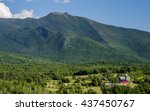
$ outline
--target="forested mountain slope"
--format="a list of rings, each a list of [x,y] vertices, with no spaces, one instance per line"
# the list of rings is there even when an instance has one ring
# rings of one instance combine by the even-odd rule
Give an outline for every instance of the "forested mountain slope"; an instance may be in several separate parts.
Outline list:
[[[47,15],[47,16],[37,19],[28,18],[26,19],[0,19],[0,51],[4,53],[14,53],[20,55],[25,55],[33,57],[39,57],[47,60],[65,63],[82,63],[102,61],[111,62],[118,62],[116,61],[123,62],[150,62],[150,33],[138,30],[118,27],[102,24],[86,18],[75,16],[70,15],[67,13],[61,13],[55,12]]]

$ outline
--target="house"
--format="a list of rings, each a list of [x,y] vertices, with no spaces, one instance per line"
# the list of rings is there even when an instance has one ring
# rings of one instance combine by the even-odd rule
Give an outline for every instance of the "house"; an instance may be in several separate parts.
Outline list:
[[[115,83],[113,83],[108,82],[104,85],[106,86],[113,87],[117,84]]]
[[[124,76],[120,76],[119,78],[119,82],[122,84],[129,84],[130,80],[130,75],[129,77],[126,73]]]

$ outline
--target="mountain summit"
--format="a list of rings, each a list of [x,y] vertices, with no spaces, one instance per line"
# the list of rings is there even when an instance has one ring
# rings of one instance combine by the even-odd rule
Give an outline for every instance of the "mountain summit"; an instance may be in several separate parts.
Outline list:
[[[54,12],[47,15],[47,16],[37,19],[27,18],[29,19],[0,19],[0,52],[6,53],[4,52],[14,53],[19,55],[23,55],[34,56],[59,62],[68,63],[80,63],[100,61],[113,62],[150,62],[150,33],[148,32],[132,29],[118,27],[102,24],[92,20],[86,18],[75,16],[65,13]]]

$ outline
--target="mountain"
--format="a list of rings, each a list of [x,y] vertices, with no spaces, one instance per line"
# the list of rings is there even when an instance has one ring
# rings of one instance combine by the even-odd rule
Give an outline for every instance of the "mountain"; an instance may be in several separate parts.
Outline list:
[[[73,16],[67,13],[54,12],[47,15],[47,16],[37,19],[30,18],[22,19],[0,19],[0,55],[3,53],[10,53],[14,54],[18,56],[24,55],[25,56],[40,58],[47,60],[64,63],[82,63],[102,61],[107,62],[145,62],[150,63],[150,33],[148,32],[138,30],[112,26],[100,23],[83,17]]]

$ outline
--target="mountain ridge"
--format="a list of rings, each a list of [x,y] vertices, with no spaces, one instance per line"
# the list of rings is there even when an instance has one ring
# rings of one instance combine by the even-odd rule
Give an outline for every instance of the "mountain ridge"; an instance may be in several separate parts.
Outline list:
[[[73,63],[101,61],[114,62],[118,61],[123,62],[123,61],[134,62],[149,62],[150,56],[150,33],[145,31],[141,31],[136,29],[123,28],[110,25],[106,25],[83,17],[73,16],[67,13],[60,13],[51,13],[44,17],[37,19],[30,18],[22,19],[0,19],[0,51],[16,53],[17,54],[24,54],[26,55],[40,57],[58,62],[67,63]]]

